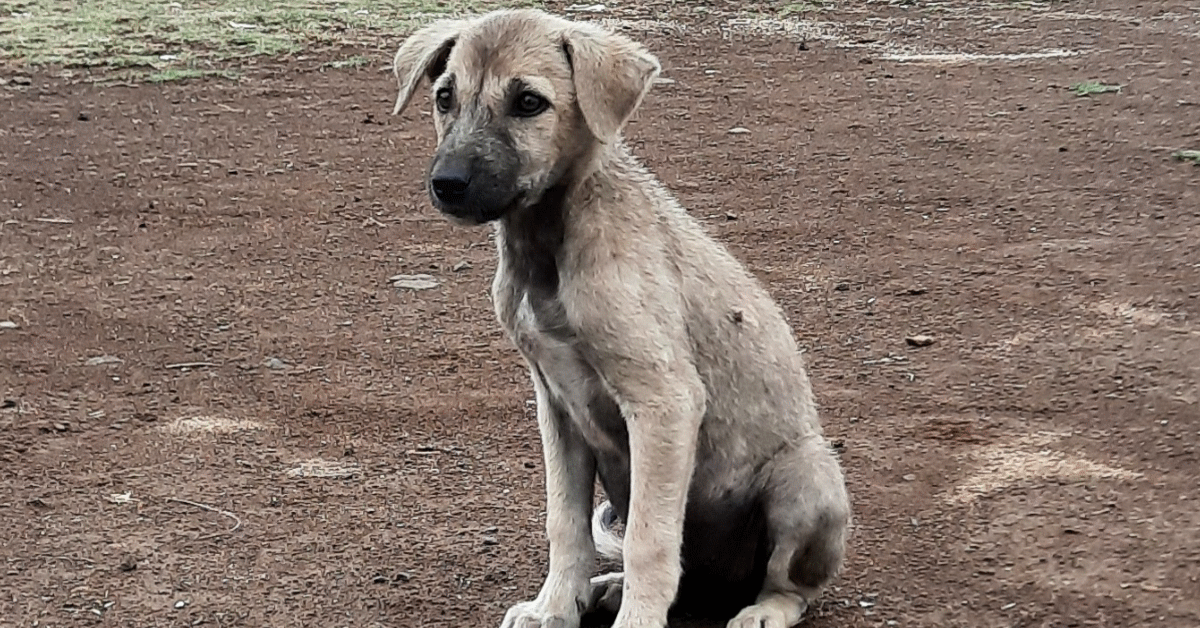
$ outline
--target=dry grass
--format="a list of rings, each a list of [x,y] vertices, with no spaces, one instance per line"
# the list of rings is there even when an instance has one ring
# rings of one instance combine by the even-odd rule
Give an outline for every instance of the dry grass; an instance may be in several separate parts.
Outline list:
[[[944,496],[950,503],[964,504],[1003,489],[1027,482],[1051,479],[1067,482],[1085,481],[1097,479],[1135,480],[1142,477],[1141,473],[1108,465],[1081,457],[1068,455],[1051,446],[1065,434],[1041,432],[1003,443],[986,446],[970,453],[975,469],[973,473]]]
[[[493,0],[333,0],[200,0],[193,2],[151,2],[146,0],[67,2],[51,0],[16,0],[0,8],[0,64],[11,66],[55,66],[68,68],[127,69],[142,77],[153,77],[162,82],[215,74],[230,76],[239,61],[250,57],[287,55],[319,47],[394,45],[394,39],[436,16],[528,4],[523,0],[504,2]]]

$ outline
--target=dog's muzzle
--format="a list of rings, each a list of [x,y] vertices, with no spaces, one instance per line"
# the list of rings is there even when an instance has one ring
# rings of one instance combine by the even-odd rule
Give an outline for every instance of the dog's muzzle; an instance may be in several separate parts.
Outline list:
[[[501,218],[516,205],[521,195],[514,188],[515,172],[492,160],[484,160],[477,158],[439,157],[431,165],[428,181],[428,189],[432,202],[438,210],[447,215],[466,223],[483,224]]]

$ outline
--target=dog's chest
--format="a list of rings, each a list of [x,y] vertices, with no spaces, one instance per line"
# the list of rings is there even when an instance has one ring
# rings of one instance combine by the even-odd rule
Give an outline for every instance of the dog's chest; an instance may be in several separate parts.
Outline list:
[[[534,376],[541,380],[555,406],[566,414],[597,454],[618,454],[628,450],[628,434],[617,404],[604,385],[603,380],[586,359],[581,347],[581,342],[572,332],[558,303],[551,299],[539,298],[528,291],[519,291],[512,295],[516,300],[509,305],[507,318],[502,312],[501,318],[514,342],[534,369]]]

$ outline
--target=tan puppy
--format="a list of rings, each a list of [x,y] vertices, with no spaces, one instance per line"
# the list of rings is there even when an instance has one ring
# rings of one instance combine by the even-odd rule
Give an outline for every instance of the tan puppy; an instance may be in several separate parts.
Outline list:
[[[593,25],[566,21],[534,10],[509,10],[469,19],[438,21],[410,35],[394,57],[399,90],[395,113],[403,111],[424,79],[433,87],[438,148],[428,170],[428,189],[434,206],[460,224],[494,224],[499,260],[492,288],[496,314],[530,366],[545,457],[549,571],[537,599],[513,605],[502,621],[503,628],[574,628],[589,608],[618,606],[617,628],[662,628],[676,599],[715,596],[742,609],[729,623],[733,628],[785,628],[798,622],[808,604],[841,567],[850,513],[842,472],[822,433],[800,352],[782,312],[753,276],[716,242],[628,152],[620,134],[660,71],[659,61],[639,44]],[[623,557],[624,573],[592,578],[596,549]],[[609,502],[593,514],[593,483],[598,473]],[[617,518],[625,523],[623,538],[612,531]]]

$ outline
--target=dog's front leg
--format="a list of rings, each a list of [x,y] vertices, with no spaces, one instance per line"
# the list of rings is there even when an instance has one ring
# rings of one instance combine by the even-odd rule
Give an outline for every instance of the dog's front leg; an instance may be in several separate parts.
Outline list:
[[[507,611],[501,628],[576,628],[590,596],[590,576],[595,564],[595,549],[590,530],[596,463],[590,450],[564,410],[553,402],[540,372],[533,366],[532,371],[536,396],[538,422],[542,440],[545,471],[547,533],[549,544],[549,564],[548,573],[539,594],[534,600],[517,604]]]
[[[658,382],[670,393],[638,402],[622,403],[629,430],[631,477],[630,505],[624,540],[624,592],[614,628],[665,628],[669,609],[677,593],[681,571],[681,551],[686,501],[695,462],[698,435],[704,410],[703,388],[694,374],[692,378],[684,377]]]

